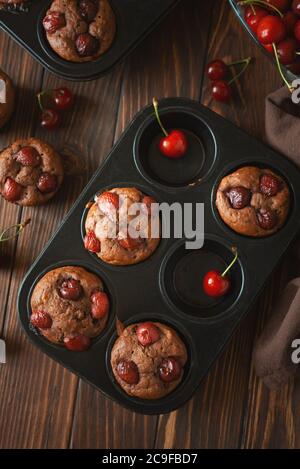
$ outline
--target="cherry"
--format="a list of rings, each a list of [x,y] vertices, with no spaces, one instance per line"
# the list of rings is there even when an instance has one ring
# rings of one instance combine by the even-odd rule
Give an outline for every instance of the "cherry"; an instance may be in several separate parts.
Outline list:
[[[231,188],[226,194],[230,201],[231,205],[234,209],[242,209],[249,205],[251,200],[251,191],[248,189],[242,186],[236,186],[238,187]]]
[[[79,56],[84,57],[91,56],[97,52],[99,48],[99,43],[98,39],[97,39],[89,33],[82,33],[77,37],[76,42],[75,41],[77,51]]]
[[[257,218],[259,226],[265,230],[270,230],[274,228],[276,226],[277,222],[277,217],[276,213],[269,209],[261,209],[261,210],[257,212]]]
[[[263,46],[267,52],[272,53],[274,53],[273,46],[273,44],[263,44]]]
[[[281,185],[279,179],[274,176],[270,174],[265,174],[261,177],[260,182],[260,190],[264,195],[269,196],[269,197],[274,196],[280,191],[280,187]]]
[[[8,177],[5,182],[4,187],[2,193],[3,197],[8,201],[13,202],[15,202],[20,199],[22,192],[22,186],[13,179],[9,177]]]
[[[207,65],[207,72],[208,78],[212,81],[220,80],[224,79],[228,76],[229,70],[229,69],[227,65],[224,61],[220,60],[214,60]]]
[[[116,211],[118,210],[119,206],[119,196],[115,193],[107,191],[108,192],[103,192],[97,199],[97,203],[99,208],[101,212],[109,218],[115,220],[116,220]]]
[[[144,346],[148,346],[156,342],[160,339],[160,332],[157,326],[151,322],[147,322],[140,324],[137,328],[136,332],[139,343]]]
[[[257,35],[257,29],[258,25],[262,18],[263,18],[269,14],[270,13],[266,10],[255,5],[255,13],[253,10],[250,6],[246,8],[245,15],[246,21],[248,25],[255,35],[256,33]]]
[[[81,285],[79,281],[71,278],[63,281],[59,289],[58,290],[59,295],[64,299],[74,301],[78,300],[81,296],[83,292],[82,286]]]
[[[297,41],[293,38],[287,38],[277,44],[277,51],[280,62],[285,65],[292,63],[297,57],[296,53],[297,47]]]
[[[238,258],[238,253],[235,247],[232,250],[235,255],[233,260],[223,273],[215,270],[212,270],[206,273],[203,279],[203,289],[207,296],[213,297],[215,298],[219,298],[223,296],[228,292],[231,285],[230,279],[226,276],[236,262]]]
[[[170,383],[180,378],[182,370],[182,368],[178,361],[173,357],[169,357],[164,359],[161,363],[159,367],[159,376],[162,381],[166,383]]]
[[[37,187],[41,193],[50,193],[55,191],[57,187],[57,179],[55,175],[45,172],[40,177],[37,183]]]
[[[156,203],[156,201],[150,196],[144,196],[141,203],[145,205],[147,209],[147,211],[151,211],[152,205]]]
[[[159,148],[161,153],[165,156],[169,158],[173,158],[175,159],[183,157],[186,153],[188,149],[188,141],[186,135],[182,130],[174,129],[168,133],[164,127],[161,121],[158,110],[158,102],[154,97],[153,101],[153,105],[155,112],[156,117],[162,131],[166,137],[161,138],[159,144]]]
[[[118,242],[120,246],[127,250],[133,250],[139,248],[143,242],[141,238],[132,238],[129,236],[125,237],[127,238],[118,238]]]
[[[300,0],[293,0],[292,5],[292,9],[296,15],[300,16]]]
[[[137,384],[139,381],[139,373],[137,365],[132,361],[121,360],[118,364],[117,367],[117,372],[120,378],[128,384],[132,384],[130,385]]]
[[[55,12],[51,12],[46,16],[44,17],[43,22],[44,29],[45,29],[47,33],[52,34],[56,32],[59,29],[65,26],[66,26],[66,21],[65,16],[63,13],[57,12],[53,11]]]
[[[89,231],[86,235],[84,239],[84,245],[85,249],[91,252],[95,253],[99,253],[101,250],[101,244],[97,237],[96,236],[94,231]]]
[[[22,148],[14,155],[14,157],[18,163],[22,164],[24,166],[28,166],[35,167],[39,165],[41,161],[40,155],[36,149],[30,146],[26,146]]]
[[[36,311],[31,314],[30,321],[33,326],[38,328],[41,329],[47,329],[51,328],[52,324],[52,319],[50,315],[46,312],[42,311]]]
[[[71,109],[74,103],[74,96],[72,92],[69,88],[65,87],[60,87],[62,88],[55,89],[53,92],[53,98],[55,105],[58,110],[66,110]]]
[[[259,40],[262,44],[269,44],[274,43],[276,44],[281,41],[285,38],[287,33],[285,24],[282,19],[276,16],[272,15],[268,15],[261,19],[258,25],[257,30],[257,36]]]
[[[95,17],[97,13],[98,9],[98,7],[95,1],[91,0],[80,0],[78,5],[80,16],[85,20],[89,22],[91,22]]]
[[[41,126],[49,130],[53,130],[59,128],[61,124],[61,119],[60,115],[56,110],[52,109],[44,109],[41,116]]]
[[[294,33],[295,37],[299,42],[300,40],[300,20],[297,20],[297,21],[294,28]]]
[[[290,11],[288,11],[284,14],[283,21],[285,25],[288,34],[291,35],[293,34],[295,25],[297,21],[297,16],[294,12]]]
[[[212,96],[216,101],[221,102],[227,102],[231,99],[232,93],[231,87],[230,86],[227,82],[220,80],[212,83]]]
[[[87,336],[80,333],[73,333],[64,337],[64,343],[66,348],[71,351],[76,351],[80,352],[85,351],[90,347],[91,343],[91,339]]]
[[[109,300],[107,294],[104,292],[96,292],[92,294],[91,299],[92,305],[91,310],[91,314],[94,319],[101,319],[105,317],[108,314],[109,310]]]

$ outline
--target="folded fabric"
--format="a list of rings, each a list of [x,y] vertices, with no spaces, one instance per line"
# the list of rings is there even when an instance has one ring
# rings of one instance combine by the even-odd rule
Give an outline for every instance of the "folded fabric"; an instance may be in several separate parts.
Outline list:
[[[291,356],[293,351],[291,346],[294,339],[300,339],[300,278],[296,278],[289,283],[281,296],[279,301],[274,307],[273,313],[269,322],[265,327],[254,347],[253,356],[254,367],[257,374],[269,388],[277,388],[286,383],[289,379],[298,369],[297,365],[293,364]],[[290,90],[284,87],[269,95],[266,100],[266,113],[265,120],[267,141],[272,147],[293,161],[300,167],[300,106],[292,102]],[[291,259],[291,271],[300,277],[300,239],[296,239],[288,254]]]

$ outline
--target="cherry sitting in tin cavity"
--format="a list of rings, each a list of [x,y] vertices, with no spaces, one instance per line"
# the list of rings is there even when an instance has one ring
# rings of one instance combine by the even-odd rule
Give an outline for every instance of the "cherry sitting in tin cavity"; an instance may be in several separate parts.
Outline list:
[[[163,125],[158,111],[158,101],[153,97],[153,105],[156,117],[160,127],[162,131],[165,136],[160,140],[159,145],[160,152],[166,157],[175,159],[183,157],[187,153],[188,147],[188,141],[185,132],[179,129],[174,129],[168,132]]]
[[[231,281],[228,275],[229,272],[236,262],[238,258],[238,253],[237,249],[233,246],[232,251],[235,255],[233,260],[223,273],[219,271],[213,270],[207,272],[203,279],[203,290],[207,296],[215,298],[219,298],[225,296],[228,292],[231,286]]]

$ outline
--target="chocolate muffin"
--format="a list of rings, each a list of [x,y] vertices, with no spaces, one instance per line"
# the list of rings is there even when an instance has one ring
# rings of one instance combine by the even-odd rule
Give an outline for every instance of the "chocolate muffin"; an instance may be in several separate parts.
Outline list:
[[[111,365],[114,376],[120,386],[128,395],[144,399],[159,399],[171,393],[180,383],[183,377],[184,367],[187,361],[187,353],[186,348],[182,341],[174,330],[168,326],[158,323],[145,322],[147,323],[133,324],[127,327],[116,341],[113,347],[111,355]]]
[[[54,196],[62,184],[64,173],[62,161],[58,153],[49,144],[35,138],[23,140],[18,140],[0,153],[0,193],[7,201],[15,203],[22,206],[32,206],[44,204]]]
[[[0,104],[0,128],[2,128],[8,121],[12,115],[14,109],[15,101],[15,93],[12,81],[1,69],[0,72],[0,81],[1,95]]]
[[[109,49],[114,39],[116,31],[116,22],[114,13],[108,0],[54,0],[51,5],[43,21],[43,25],[45,30],[48,41],[53,50],[62,58],[68,61],[75,62],[85,62],[97,59]]]
[[[290,191],[284,179],[270,169],[246,166],[223,178],[218,188],[216,198],[216,206],[223,221],[232,229],[240,234],[255,237],[264,237],[272,234],[279,230],[285,222],[289,213],[290,201]]]
[[[88,212],[85,225],[86,235],[84,242],[86,249],[97,254],[98,257],[107,263],[117,265],[128,265],[138,263],[146,259],[155,251],[159,244],[160,228],[159,215],[154,213],[151,220],[151,204],[155,203],[154,199],[145,195],[136,188],[114,188],[95,197],[95,202],[91,207]],[[130,237],[129,233],[130,229],[129,224],[132,224],[137,217],[140,217],[138,237]],[[142,213],[134,215],[128,215],[133,208],[132,204],[137,204]],[[151,232],[154,227],[153,220],[156,225],[157,231],[157,237],[151,237]]]
[[[68,266],[49,271],[35,286],[31,299],[31,324],[47,339],[52,343],[65,345],[71,351],[84,351],[90,346],[91,338],[98,336],[104,329],[108,319],[109,309],[109,300],[100,278],[80,267]]]

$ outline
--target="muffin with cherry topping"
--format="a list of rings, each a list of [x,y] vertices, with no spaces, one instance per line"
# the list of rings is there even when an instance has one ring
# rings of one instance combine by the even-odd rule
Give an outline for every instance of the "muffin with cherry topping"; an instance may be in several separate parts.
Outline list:
[[[240,234],[255,237],[264,237],[272,234],[279,230],[284,224],[289,214],[290,202],[290,192],[287,184],[282,177],[270,169],[254,167],[243,167],[223,178],[218,188],[216,198],[216,205],[221,218],[230,228]]]
[[[89,251],[94,253],[102,260],[107,263],[117,265],[128,265],[138,263],[148,258],[157,249],[160,239],[160,225],[158,213],[152,208],[156,201],[151,197],[146,195],[136,188],[115,188],[95,196],[95,201],[90,208],[88,212],[85,225],[86,233],[84,241],[85,248]],[[130,228],[136,228],[135,236],[130,236]],[[135,225],[137,218],[139,226]]]
[[[34,206],[44,204],[54,196],[62,184],[64,175],[64,169],[60,155],[55,151],[53,147],[41,140],[34,138],[23,140],[19,140],[0,152],[0,192],[3,198],[10,202],[23,206]]]
[[[123,330],[113,346],[111,354],[111,365],[114,376],[119,385],[128,395],[149,400],[162,398],[170,393],[179,385],[182,380],[185,366],[187,361],[187,351],[185,345],[174,330],[170,327],[164,324],[157,322],[144,322],[146,323],[133,324],[127,327]]]
[[[14,109],[15,101],[15,93],[12,81],[1,69],[0,72],[0,87],[1,91],[0,108],[0,128],[2,128],[8,121],[12,115]]]
[[[48,42],[54,51],[62,58],[68,61],[75,62],[85,62],[95,60],[105,53],[111,46],[115,36],[116,28],[116,22],[114,13],[108,0],[54,0],[43,20],[43,24]]]
[[[91,343],[91,338],[98,336],[105,328],[108,318],[110,306],[108,297],[104,290],[103,282],[99,277],[87,271],[83,268],[75,266],[68,266],[59,268],[50,271],[39,280],[34,289],[31,298],[31,312],[30,323],[47,339],[53,343],[63,345],[71,351],[83,351],[89,348]]]

